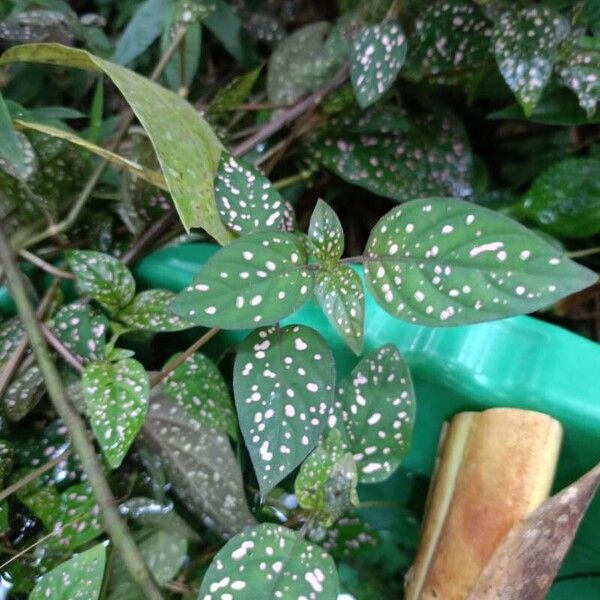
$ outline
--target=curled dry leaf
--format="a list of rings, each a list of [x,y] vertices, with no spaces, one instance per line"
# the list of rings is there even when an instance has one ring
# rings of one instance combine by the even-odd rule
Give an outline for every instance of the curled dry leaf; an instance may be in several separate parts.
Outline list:
[[[600,463],[574,483],[544,502],[531,516],[511,530],[484,570],[467,600],[511,600],[517,598],[525,600],[543,600],[547,593],[566,554],[572,543],[580,523],[600,483]]]

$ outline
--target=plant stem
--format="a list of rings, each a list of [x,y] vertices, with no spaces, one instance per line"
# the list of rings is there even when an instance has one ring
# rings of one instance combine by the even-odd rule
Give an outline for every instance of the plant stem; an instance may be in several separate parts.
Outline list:
[[[288,187],[300,182],[308,180],[311,176],[312,172],[308,170],[304,170],[285,178],[283,178],[273,183],[273,188],[280,190]]]
[[[589,256],[600,253],[600,245],[595,247],[588,248],[586,249],[569,252],[566,254],[571,258],[577,258]]]
[[[75,202],[63,220],[46,228],[45,230],[34,235],[20,244],[20,249],[32,246],[46,239],[63,233],[74,224],[105,170],[110,163],[107,159],[101,159],[95,168],[83,189],[80,193]],[[150,76],[150,81],[155,81],[160,77],[186,35],[186,29],[182,27],[176,33],[169,47],[163,55]],[[116,133],[113,141],[108,147],[109,152],[115,152],[123,140],[135,118],[134,110],[128,109],[125,114],[121,125]]]
[[[96,455],[94,447],[88,438],[86,424],[69,402],[63,383],[46,345],[40,326],[29,299],[21,273],[1,224],[0,225],[0,258],[4,266],[9,289],[23,323],[32,349],[44,378],[49,396],[58,414],[67,428],[74,448],[86,473],[103,516],[104,526],[121,557],[124,565],[133,579],[149,600],[163,600],[159,589],[147,567],[126,525],[117,512],[115,500],[104,474],[103,468]]]
[[[60,269],[42,259],[35,254],[28,251],[28,250],[23,249],[19,251],[19,255],[26,260],[35,266],[51,274],[64,279],[74,279],[74,276],[69,272]]]
[[[218,333],[219,333],[220,329],[215,327],[209,330],[181,354],[174,359],[168,366],[154,375],[150,380],[150,384],[152,388],[159,384],[161,382],[173,371],[182,364],[195,352],[204,345]]]
[[[326,85],[297,103],[263,126],[255,133],[239,144],[232,150],[232,154],[236,156],[240,156],[250,151],[259,143],[263,141],[292,121],[308,111],[319,105],[326,96],[342,84],[347,78],[349,71],[347,64],[339,70]]]

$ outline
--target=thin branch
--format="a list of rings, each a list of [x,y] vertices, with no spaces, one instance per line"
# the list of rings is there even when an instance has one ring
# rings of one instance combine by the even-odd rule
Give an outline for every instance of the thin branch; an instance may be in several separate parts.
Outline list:
[[[139,237],[122,258],[122,262],[127,265],[130,265],[137,260],[140,255],[150,243],[158,237],[169,225],[175,215],[175,209],[171,206],[163,216],[148,227]]]
[[[18,369],[26,352],[29,345],[27,335],[24,334],[8,359],[0,373],[0,397],[3,396],[11,381]],[[58,280],[54,280],[43,297],[39,305],[37,312],[37,317],[43,320],[51,305],[58,286]]]
[[[104,474],[103,468],[89,439],[86,424],[69,402],[64,385],[44,340],[43,334],[27,294],[23,278],[1,223],[0,224],[0,258],[4,266],[8,285],[14,302],[20,315],[32,349],[46,384],[48,394],[59,416],[67,428],[74,448],[86,473],[95,497],[103,516],[104,527],[121,556],[124,566],[143,593],[145,598],[152,600],[162,600],[162,595],[143,559],[125,523],[116,510],[116,502]]]
[[[181,354],[174,359],[168,366],[151,377],[150,382],[151,387],[154,387],[160,383],[173,371],[182,364],[193,354],[204,345],[218,333],[219,333],[220,329],[215,327],[209,330]]]
[[[326,96],[342,84],[347,78],[349,70],[347,65],[340,69],[336,75],[323,87],[311,94],[264,125],[255,133],[239,144],[232,150],[232,154],[236,156],[240,156],[250,151],[259,143],[265,140],[294,120],[308,111],[319,105]]]
[[[19,251],[19,255],[30,263],[51,274],[64,279],[74,279],[74,275],[71,273],[58,268],[39,257],[35,254],[28,251],[28,250],[23,249]]]
[[[45,473],[66,460],[73,452],[72,448],[69,448],[53,459],[44,464],[38,468],[30,472],[25,476],[6,488],[0,492],[0,501],[4,500],[24,487]]]
[[[573,251],[567,253],[570,258],[578,258],[590,256],[595,254],[600,253],[600,246],[595,246],[597,247],[593,247],[581,250]]]
[[[42,323],[40,325],[41,330],[46,341],[67,363],[80,373],[83,372],[83,367],[79,361],[56,336],[49,327]]]

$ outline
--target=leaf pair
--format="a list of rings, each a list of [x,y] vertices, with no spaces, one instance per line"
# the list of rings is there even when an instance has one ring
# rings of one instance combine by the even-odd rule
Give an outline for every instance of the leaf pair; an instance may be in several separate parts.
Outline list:
[[[158,332],[178,331],[189,327],[188,323],[168,311],[167,307],[174,297],[172,292],[165,290],[147,290],[135,295],[135,281],[131,272],[121,261],[107,254],[93,251],[76,250],[65,253],[68,264],[76,279],[79,291],[90,296],[130,328]]]

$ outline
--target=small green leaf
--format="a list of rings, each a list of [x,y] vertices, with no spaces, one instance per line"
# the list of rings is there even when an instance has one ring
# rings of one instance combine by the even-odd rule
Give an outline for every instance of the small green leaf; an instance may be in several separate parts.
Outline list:
[[[363,30],[354,38],[350,60],[350,74],[356,97],[359,104],[363,108],[369,106],[378,100],[393,84],[405,61],[407,49],[406,38],[400,24],[395,22],[388,22],[368,27]]]
[[[81,293],[89,295],[109,310],[114,311],[128,304],[133,299],[135,292],[135,282],[129,269],[118,259],[103,253],[86,250],[73,250],[65,253],[65,257],[71,270],[76,278],[78,288]]]
[[[560,238],[582,238],[594,235],[600,231],[600,160],[588,158],[572,158],[556,163],[537,178],[522,199],[522,213],[534,222],[540,229]]]
[[[600,50],[580,48],[577,44],[567,41],[560,49],[561,56],[556,66],[560,81],[575,92],[578,98],[580,106],[585,110],[589,119],[594,115],[600,95]]]
[[[103,315],[96,314],[88,305],[79,301],[64,306],[54,315],[52,325],[54,332],[67,349],[83,362],[103,360],[106,347],[105,335],[107,331],[108,321]]]
[[[311,256],[321,265],[334,266],[343,253],[344,247],[344,233],[341,224],[337,215],[326,202],[319,199],[311,216],[308,235],[311,243]]]
[[[241,236],[263,230],[283,230],[286,219],[289,220],[288,210],[280,194],[272,185],[268,178],[262,174],[259,170],[223,151],[215,183],[215,195],[218,211],[225,225]]]
[[[370,552],[376,547],[380,545],[381,541],[378,531],[367,523],[356,517],[342,517],[331,527],[327,529],[325,539],[319,544],[337,560],[342,560],[366,554]]]
[[[363,358],[347,378],[340,384],[329,424],[340,429],[343,441],[356,460],[359,480],[366,483],[383,481],[397,468],[410,447],[415,414],[415,402],[414,391],[408,368],[397,348],[390,344],[377,349]]]
[[[380,305],[395,317],[423,325],[438,326],[461,325],[482,322],[535,311],[545,307],[563,297],[592,285],[598,278],[593,272],[571,261],[559,250],[529,230],[501,214],[467,202],[445,197],[411,201],[394,209],[382,218],[372,231],[365,250],[365,274],[368,285]]]
[[[174,293],[168,290],[156,289],[142,291],[135,297],[132,302],[119,311],[116,317],[131,328],[155,332],[172,332],[190,328],[191,324],[185,321],[170,311],[169,306],[175,297]]]
[[[301,507],[310,511],[318,517],[319,521],[328,527],[351,508],[358,506],[358,496],[356,490],[358,479],[355,461],[351,454],[347,450],[340,433],[337,429],[332,429],[327,436],[307,458],[302,465],[295,482],[295,494]]]
[[[165,394],[173,400],[179,403],[204,426],[227,432],[232,438],[237,440],[238,434],[237,421],[228,388],[217,366],[206,356],[200,353],[195,353],[165,378],[164,389]]]
[[[235,78],[227,84],[218,90],[208,108],[208,116],[214,118],[222,113],[236,109],[241,104],[246,100],[253,88],[259,76],[263,66],[261,65],[254,69]]]
[[[445,110],[423,113],[409,120],[405,114],[396,108],[378,106],[359,114],[351,113],[330,119],[329,124],[319,133],[311,147],[315,159],[319,161],[327,168],[351,184],[362,187],[376,194],[401,202],[409,198],[422,197],[438,194],[468,195],[471,190],[472,157],[469,143],[462,125],[455,115]]]
[[[15,131],[17,142],[20,147],[22,158],[22,165],[18,166],[8,159],[6,159],[0,152],[0,169],[11,176],[21,181],[26,181],[30,179],[39,166],[37,156],[31,143],[27,137],[19,131]]]
[[[149,410],[142,432],[141,438],[156,454],[165,468],[171,485],[189,510],[222,536],[230,536],[256,522],[247,507],[241,472],[227,435],[203,425],[180,403],[176,403],[162,394],[155,392],[151,398]]]
[[[317,275],[317,279],[314,294],[326,316],[354,353],[358,355],[362,352],[364,328],[364,292],[363,283],[360,277],[351,267],[341,264],[329,270],[320,270]]]
[[[19,421],[25,417],[37,404],[43,395],[45,390],[44,379],[40,371],[38,366],[34,364],[29,367],[21,374],[12,381],[2,398],[3,411],[9,421]]]
[[[198,325],[231,329],[243,329],[276,322],[293,312],[308,300],[314,286],[313,272],[307,268],[307,254],[300,238],[290,233],[264,231],[245,236],[218,251],[206,263],[191,285],[179,294],[170,307],[177,315]]]
[[[148,376],[143,366],[135,360],[130,358],[115,363],[99,362],[92,363],[85,368],[82,379],[83,394],[93,431],[111,467],[116,469],[121,463],[144,421],[147,409],[149,393],[149,385]]]
[[[256,473],[261,493],[266,494],[280,481],[299,465],[316,444],[325,426],[333,397],[335,378],[335,368],[332,354],[327,344],[317,332],[307,327],[291,325],[283,328],[265,328],[254,331],[240,345],[234,367],[234,393],[240,427]]]
[[[12,468],[13,462],[13,449],[11,444],[7,441],[3,439],[0,439],[0,485],[4,482],[7,476],[10,472]]]
[[[458,0],[437,0],[433,2],[421,3],[422,9],[415,20],[414,29],[409,39],[409,50],[406,68],[416,80],[425,77],[441,83],[452,83],[456,77],[485,67],[493,62],[490,39],[492,31],[491,23],[485,17],[481,10],[470,1]]]
[[[557,56],[557,47],[569,32],[569,26],[566,19],[548,7],[533,6],[517,10],[508,10],[501,14],[494,28],[493,37],[493,46],[499,68],[507,84],[515,94],[526,116],[531,115],[541,96],[544,88],[550,79]]]
[[[129,70],[93,55],[81,49],[69,48],[56,44],[32,44],[12,47],[1,56],[0,64],[27,61],[61,65],[104,73],[109,77],[125,97],[148,134],[155,150],[178,213],[185,228],[201,227],[221,243],[228,243],[233,238],[222,224],[215,206],[213,183],[222,147],[212,130],[193,107],[178,95]]]
[[[77,555],[55,568],[40,579],[37,583],[30,596],[30,600],[97,600],[100,594],[104,573],[106,558],[106,550],[104,544],[98,544],[90,549]]]
[[[60,520],[61,508],[61,498],[55,487],[45,484],[39,480],[31,483],[18,491],[17,496],[19,500],[35,517],[41,521],[47,531],[52,531],[56,523]],[[15,479],[20,479],[31,472],[28,468],[27,470],[20,470],[15,473]]]
[[[320,600],[338,600],[338,579],[335,564],[329,555],[318,547],[302,539],[295,531],[278,525],[260,524],[235,536],[217,553],[204,577],[198,598],[200,600],[215,600],[222,597],[231,600],[255,600],[259,598],[276,598],[279,591],[282,599],[314,598]]]

